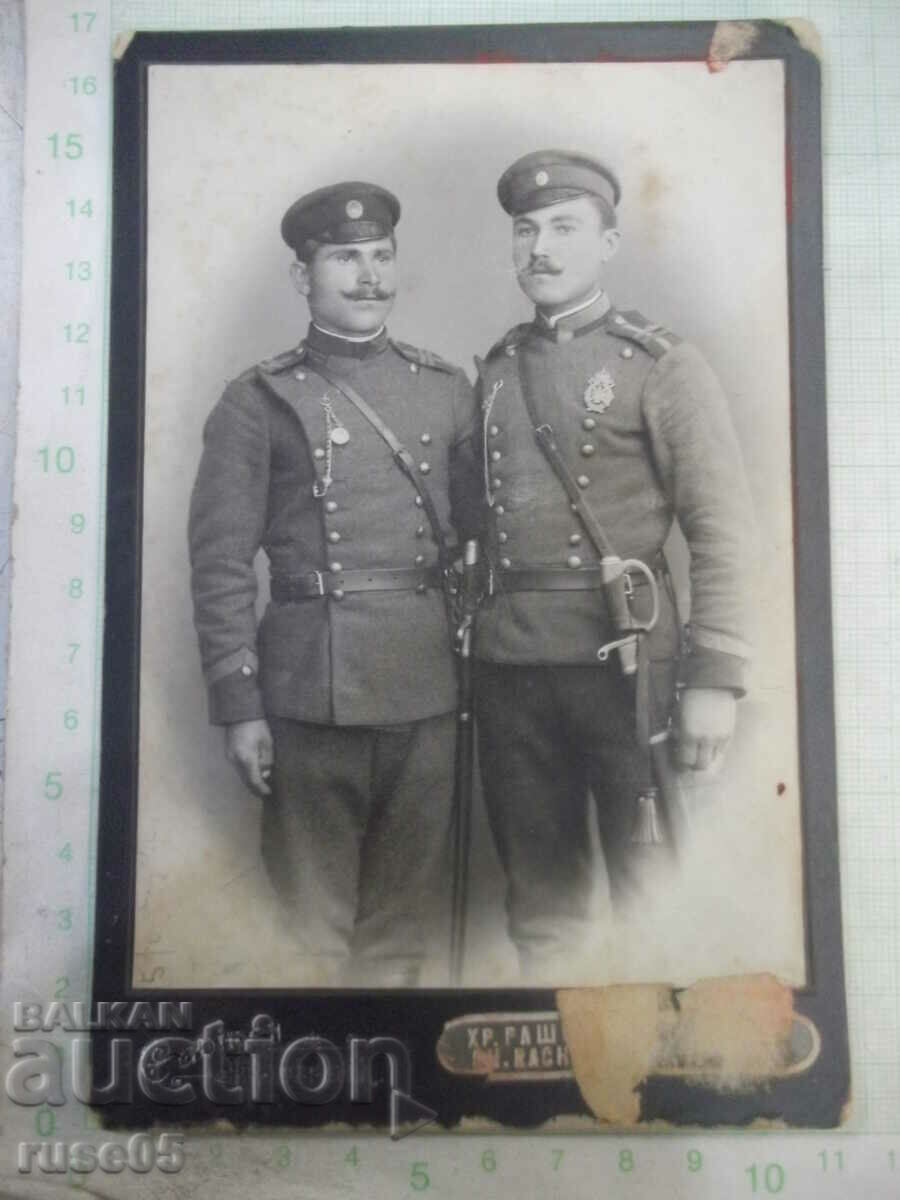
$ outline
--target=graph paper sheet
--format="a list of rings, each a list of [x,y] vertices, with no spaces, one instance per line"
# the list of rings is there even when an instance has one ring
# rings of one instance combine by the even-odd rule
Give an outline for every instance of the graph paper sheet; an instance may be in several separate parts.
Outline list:
[[[895,1157],[900,1155],[900,939],[898,776],[900,709],[896,688],[900,491],[896,476],[900,442],[894,384],[900,364],[893,334],[900,316],[900,243],[895,235],[900,206],[900,14],[893,3],[796,5],[791,15],[813,22],[821,39],[824,88],[825,259],[827,324],[829,451],[841,863],[853,1086],[850,1120],[839,1135],[709,1135],[604,1140],[597,1148],[571,1136],[551,1141],[465,1137],[440,1145],[423,1131],[395,1145],[375,1135],[352,1145],[299,1142],[291,1135],[218,1140],[214,1135],[188,1136],[183,1182],[230,1192],[249,1168],[266,1194],[404,1195],[429,1190],[445,1195],[593,1195],[602,1180],[639,1196],[684,1195],[893,1196],[896,1192]],[[523,4],[312,4],[216,3],[116,3],[96,14],[108,40],[128,30],[263,28],[328,25],[456,24],[473,22],[757,19],[784,15],[774,5],[652,4]],[[28,899],[12,899],[12,912],[45,908],[58,935],[91,897],[88,858],[63,894],[50,881],[19,875],[28,885]],[[81,741],[68,763],[50,764],[34,786],[54,791],[57,768],[95,779],[97,657],[85,667],[77,709]],[[90,926],[84,923],[63,950],[56,987],[78,989],[90,957]],[[53,1135],[47,1107],[28,1114],[29,1125],[6,1134],[4,1177],[16,1181],[15,1145],[19,1138]],[[165,1195],[165,1176],[128,1171],[105,1183],[111,1194]],[[13,89],[3,95],[14,111],[0,113],[5,137],[16,143],[22,96]],[[13,612],[13,622],[52,622],[55,600],[47,597],[47,613]],[[15,277],[15,252],[4,243],[5,285]],[[97,652],[95,616],[77,636]],[[78,1107],[76,1128],[90,1128],[87,1110],[69,1103],[65,1115]],[[33,1177],[18,1184],[40,1195],[47,1184]],[[16,21],[4,13],[7,36],[15,42]],[[103,230],[87,248],[102,257]],[[42,263],[24,262],[24,285]],[[27,854],[27,847],[6,844],[7,857]],[[46,136],[67,134],[67,127],[48,124]],[[104,296],[99,294],[94,317],[102,325]],[[5,996],[26,978],[14,971]],[[97,436],[96,487],[103,468]],[[58,6],[69,22],[76,7]],[[61,1119],[58,1136],[73,1136]],[[84,203],[76,189],[65,201]],[[7,807],[25,798],[7,795]],[[99,1144],[99,1131],[84,1135]]]

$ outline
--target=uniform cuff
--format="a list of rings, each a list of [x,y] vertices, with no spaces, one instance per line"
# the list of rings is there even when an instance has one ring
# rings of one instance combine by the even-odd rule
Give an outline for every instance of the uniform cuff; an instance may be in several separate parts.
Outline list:
[[[695,646],[682,662],[679,683],[683,688],[717,688],[730,689],[738,698],[746,694],[745,675],[747,660],[743,657],[705,647]]]
[[[228,724],[264,718],[265,714],[261,693],[255,670],[251,675],[244,674],[240,669],[217,680],[208,686],[209,721],[213,724]]]

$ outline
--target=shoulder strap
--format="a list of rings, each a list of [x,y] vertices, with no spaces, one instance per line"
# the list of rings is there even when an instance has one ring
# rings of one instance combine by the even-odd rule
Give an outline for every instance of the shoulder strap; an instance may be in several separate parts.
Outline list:
[[[659,359],[681,341],[681,338],[665,327],[649,320],[636,310],[625,310],[617,314],[607,326],[607,332],[613,336],[628,339],[641,346],[655,359]]]
[[[498,341],[493,344],[487,353],[486,360],[491,360],[504,350],[517,348],[532,328],[532,323],[521,323],[508,330]]]
[[[517,361],[521,391],[538,446],[562,485],[571,505],[595,548],[602,557],[615,556],[616,552],[602,526],[585,500],[582,490],[564,460],[558,446],[553,429],[547,422],[539,423],[522,355],[517,355]]]
[[[439,561],[442,570],[449,568],[450,562],[446,536],[425,480],[413,458],[390,428],[360,394],[346,381],[335,378],[317,362],[312,369],[345,397],[370,424],[389,447],[398,467],[416,489],[422,500],[423,508],[430,524],[437,544]]]
[[[390,339],[390,344],[404,359],[417,365],[434,369],[449,374],[457,373],[457,368],[439,355],[426,349],[419,348],[407,343]]]
[[[263,361],[258,364],[257,370],[267,374],[279,374],[286,371],[303,362],[306,356],[306,347],[305,342],[301,342],[297,347]]]

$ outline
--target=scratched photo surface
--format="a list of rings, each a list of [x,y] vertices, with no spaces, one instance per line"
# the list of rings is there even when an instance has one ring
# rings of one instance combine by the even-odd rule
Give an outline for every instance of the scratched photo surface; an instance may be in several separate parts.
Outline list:
[[[642,982],[687,985],[702,979],[765,972],[794,987],[806,980],[797,734],[783,74],[778,61],[755,61],[711,73],[703,63],[320,66],[151,66],[149,76],[146,416],[142,562],[138,850],[134,983],[173,988],[304,987],[323,982],[299,954],[259,856],[262,803],[247,792],[224,757],[222,729],[210,726],[193,622],[186,529],[204,422],[229,381],[262,360],[298,345],[309,316],[288,275],[292,255],[278,233],[283,212],[302,193],[342,179],[372,180],[399,196],[397,301],[387,323],[393,338],[435,351],[474,377],[473,358],[533,313],[512,272],[510,221],[496,201],[496,179],[517,157],[547,145],[582,151],[609,163],[621,178],[620,247],[603,280],[618,309],[637,309],[697,346],[722,381],[745,462],[763,551],[750,596],[755,654],[733,744],[720,774],[692,788],[695,833],[681,877],[656,889],[628,921],[612,922],[598,855],[593,944],[560,983]],[[505,931],[503,878],[476,788],[465,981],[468,986],[517,986],[516,955]],[[435,939],[420,983],[447,985],[446,943]],[[671,548],[678,590],[686,594],[685,549],[676,532]],[[269,598],[265,561],[259,555],[259,615]],[[436,884],[436,904],[447,903],[448,881]]]

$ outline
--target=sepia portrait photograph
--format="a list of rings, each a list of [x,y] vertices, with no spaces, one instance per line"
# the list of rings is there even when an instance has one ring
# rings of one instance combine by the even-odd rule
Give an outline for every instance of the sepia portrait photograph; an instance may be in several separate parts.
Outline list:
[[[765,973],[796,989],[807,983],[802,787],[799,769],[790,342],[784,63],[760,58],[713,71],[703,62],[287,64],[151,64],[147,71],[146,272],[134,985],[169,988],[532,988],[699,980]]]

